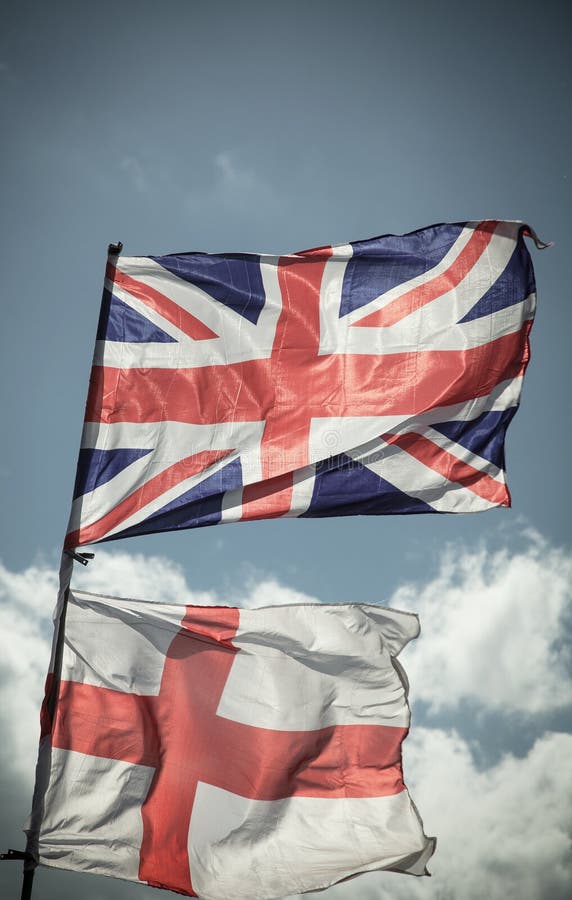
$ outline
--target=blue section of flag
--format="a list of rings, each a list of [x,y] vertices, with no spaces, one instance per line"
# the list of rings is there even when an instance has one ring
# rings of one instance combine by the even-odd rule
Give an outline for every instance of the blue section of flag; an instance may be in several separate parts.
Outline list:
[[[242,469],[240,460],[236,459],[230,463],[138,524],[115,534],[106,540],[202,526],[213,525],[220,522],[223,496],[224,492],[242,487]]]
[[[114,295],[108,289],[104,289],[100,316],[97,334],[97,339],[113,342],[144,343],[176,343],[175,339]]]
[[[324,517],[346,515],[367,515],[433,513],[438,511],[424,502],[404,493],[377,474],[344,454],[340,455],[317,465],[313,496],[307,512],[303,513],[301,517]]]
[[[110,450],[90,449],[85,448],[80,450],[73,497],[74,499],[92,491],[99,486],[108,482],[133,462],[153,452],[152,449],[132,449],[126,448]]]
[[[527,298],[535,289],[535,282],[531,258],[524,241],[519,241],[505,269],[498,279],[460,321],[462,323],[486,316],[520,302]]]
[[[450,439],[483,458],[488,460],[500,469],[504,469],[504,446],[506,430],[516,411],[516,406],[503,411],[492,411],[484,413],[476,419],[467,421],[452,421],[431,426]]]
[[[340,317],[360,308],[400,284],[427,272],[441,261],[462,232],[463,224],[433,226],[407,235],[389,235],[352,243],[353,255],[347,265],[344,276],[340,309]]]
[[[260,256],[253,254],[220,254],[193,253],[150,257],[162,266],[176,276],[196,286],[250,321],[256,324],[265,302],[265,295],[260,266]]]

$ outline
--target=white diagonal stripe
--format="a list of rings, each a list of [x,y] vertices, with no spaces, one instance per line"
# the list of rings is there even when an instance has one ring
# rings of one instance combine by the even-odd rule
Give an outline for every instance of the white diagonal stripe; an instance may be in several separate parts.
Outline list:
[[[123,299],[164,330],[177,339],[177,343],[130,343],[119,345],[115,342],[96,342],[95,364],[126,368],[152,367],[159,368],[192,368],[213,365],[226,365],[252,359],[268,358],[272,352],[276,327],[282,306],[277,269],[278,257],[267,256],[261,261],[260,268],[265,294],[265,303],[255,324],[191,283],[177,277],[154,261],[146,258],[121,257],[119,270],[160,292],[207,326],[216,334],[216,338],[195,341],[174,327],[158,313],[154,313],[144,302],[131,295],[127,289],[114,285],[112,290]]]
[[[367,315],[384,308],[395,300],[445,273],[456,261],[474,235],[475,229],[480,223],[476,222],[471,222],[464,227],[459,236],[438,264],[424,273],[397,285],[390,290],[380,295],[368,303],[366,307],[361,307],[347,314],[344,318],[347,318],[349,324],[359,321],[364,317],[364,310],[367,309]]]
[[[462,280],[460,284],[388,327],[368,326],[352,328],[352,323],[363,319],[392,300],[445,271],[458,255],[474,231],[467,228],[439,265],[425,274],[400,285],[375,300],[340,318],[339,313],[345,261],[334,261],[329,274],[324,273],[321,294],[321,318],[324,329],[319,353],[346,353],[382,355],[394,353],[416,352],[420,350],[465,350],[488,343],[492,338],[515,332],[534,314],[535,295],[487,316],[460,324],[461,320],[498,279],[506,267],[515,248],[519,229],[517,224],[501,222],[497,227],[489,245]]]
[[[440,512],[472,512],[493,508],[496,504],[483,498],[459,484],[451,482],[395,445],[391,445],[379,440],[348,454],[351,458],[360,463],[396,487],[403,493],[418,499]]]
[[[488,475],[500,484],[505,484],[504,473],[490,461],[482,457],[429,426],[419,426],[412,422],[407,424],[404,428],[392,431],[393,434],[401,434],[412,433],[421,435],[443,450],[466,464],[471,466]]]

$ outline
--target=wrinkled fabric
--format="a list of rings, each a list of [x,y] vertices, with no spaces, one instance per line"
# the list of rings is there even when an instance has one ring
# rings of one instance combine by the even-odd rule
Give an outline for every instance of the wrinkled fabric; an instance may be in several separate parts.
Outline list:
[[[109,598],[76,592],[69,594],[65,625],[65,645],[55,714],[42,740],[33,821],[37,823],[29,842],[40,864],[109,875],[215,900],[231,897],[260,900],[323,888],[361,872],[384,868],[421,875],[434,849],[403,782],[400,747],[410,725],[406,683],[394,657],[420,631],[416,616],[371,605],[294,605],[245,610],[223,607],[188,607]]]
[[[67,541],[67,547],[143,534],[252,519],[294,517],[475,512],[511,504],[505,477],[504,443],[506,430],[518,406],[529,353],[529,333],[535,310],[534,276],[525,238],[531,231],[519,222],[487,221],[437,225],[402,236],[393,235],[288,255],[192,253],[157,257],[109,257]]]

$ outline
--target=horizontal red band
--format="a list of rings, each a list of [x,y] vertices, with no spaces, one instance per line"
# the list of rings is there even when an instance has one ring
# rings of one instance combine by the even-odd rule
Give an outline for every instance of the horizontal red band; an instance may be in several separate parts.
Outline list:
[[[205,733],[194,735],[194,752],[190,755],[188,776],[243,796],[263,800],[277,800],[292,796],[335,798],[387,796],[402,791],[401,746],[408,729],[378,725],[337,725],[314,731],[277,731],[251,726],[214,716],[211,722],[197,722],[196,727]],[[161,706],[166,702],[158,697],[130,694],[73,682],[62,682],[57,715],[52,737],[52,746],[94,756],[154,767],[161,765],[162,729],[176,729],[177,710],[173,708],[174,719],[167,724]]]

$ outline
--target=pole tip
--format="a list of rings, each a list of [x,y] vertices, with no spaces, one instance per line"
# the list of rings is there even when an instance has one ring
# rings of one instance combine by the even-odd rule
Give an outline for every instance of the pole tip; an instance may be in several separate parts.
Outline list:
[[[118,243],[110,243],[108,246],[108,255],[113,256],[118,256],[121,252],[123,248],[123,245],[121,241],[116,242]]]

